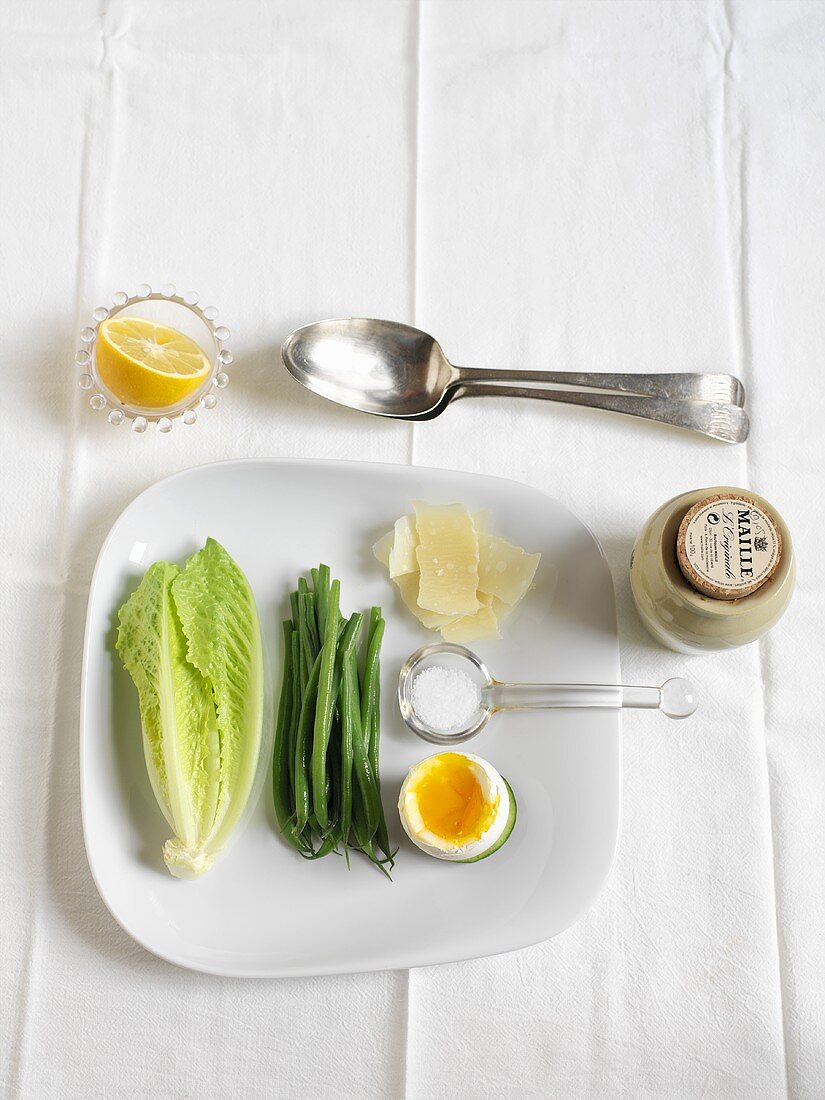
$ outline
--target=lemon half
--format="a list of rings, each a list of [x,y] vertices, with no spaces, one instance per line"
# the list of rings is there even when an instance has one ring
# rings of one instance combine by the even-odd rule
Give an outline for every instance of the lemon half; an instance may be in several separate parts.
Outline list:
[[[148,409],[170,407],[184,400],[197,390],[209,373],[211,365],[204,352],[194,340],[175,329],[141,318],[132,317],[124,319],[113,318],[105,321],[99,327],[95,352],[97,371],[101,380],[121,402]]]

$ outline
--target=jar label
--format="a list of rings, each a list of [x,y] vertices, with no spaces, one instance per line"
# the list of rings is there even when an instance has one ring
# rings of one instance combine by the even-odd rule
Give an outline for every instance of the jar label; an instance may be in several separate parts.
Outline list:
[[[677,537],[677,555],[682,572],[690,584],[699,591],[717,599],[739,599],[752,593],[769,579],[778,565],[782,550],[781,535],[770,516],[750,498],[719,495],[706,498],[692,507],[682,520]]]

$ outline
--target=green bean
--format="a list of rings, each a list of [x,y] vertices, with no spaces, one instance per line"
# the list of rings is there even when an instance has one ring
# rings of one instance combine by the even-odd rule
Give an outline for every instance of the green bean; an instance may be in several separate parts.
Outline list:
[[[299,833],[296,829],[296,834],[301,847],[299,851],[304,858],[311,858],[314,851],[313,845],[312,828],[308,821],[307,824]]]
[[[375,835],[375,839],[391,868],[394,863],[394,857],[398,849],[391,850],[389,839],[388,830],[382,802],[381,801],[380,806],[379,820]],[[379,776],[377,760],[374,765],[374,775]],[[377,742],[378,734],[378,729],[376,728],[375,736]],[[379,802],[380,800],[380,781],[379,783]],[[377,715],[376,717],[376,727],[377,725]]]
[[[358,799],[353,802],[353,819],[352,830],[353,838],[350,842],[350,847],[361,852],[384,873],[387,878],[391,880],[390,872],[394,864],[393,856],[382,858],[376,850],[374,838],[363,838],[366,830],[366,825],[363,806]]]
[[[388,876],[393,864],[381,802],[377,768],[378,758],[380,684],[379,653],[385,626],[379,607],[371,609],[363,654],[363,673],[359,675],[359,641],[365,617],[358,612],[346,620],[340,612],[340,582],[331,579],[329,566],[322,564],[311,570],[311,586],[303,576],[290,596],[291,621],[283,623],[285,654],[273,759],[273,797],[278,828],[304,859],[313,860],[342,849],[349,864],[349,849],[359,851]]]
[[[341,717],[341,793],[340,834],[345,847],[345,853],[348,862],[348,844],[352,815],[353,788],[352,780],[355,727],[354,721],[357,713],[357,671],[354,660],[356,643],[363,619],[357,612],[350,619],[339,644],[340,670],[339,706]]]
[[[356,778],[358,797],[354,797],[353,808],[353,834],[356,847],[370,858],[371,843],[377,827],[380,813],[380,797],[375,776],[369,760],[369,740],[371,724],[371,714],[370,699],[375,697],[368,692],[369,679],[368,674],[371,663],[370,654],[374,647],[372,641],[376,623],[380,616],[380,608],[371,609],[364,666],[364,676],[361,683],[360,712],[354,720],[355,734],[353,745],[353,772]],[[352,661],[357,676],[356,658],[353,652]]]
[[[368,649],[365,692],[369,704],[365,709],[368,713],[369,727],[365,724],[365,741],[368,737],[368,755],[378,789],[379,805],[379,818],[375,837],[391,868],[394,862],[395,850],[391,852],[385,816],[380,798],[379,744],[380,736],[380,648],[386,624],[381,616],[380,608],[372,608],[370,619],[371,632],[368,642]]]
[[[331,807],[327,829],[337,829],[340,823],[341,805],[341,730],[340,707],[338,703],[341,677],[342,655],[352,639],[356,638],[362,621],[362,615],[353,615],[350,621],[344,621],[339,614],[338,619],[337,646],[333,678],[332,695],[334,701],[330,740],[330,746],[333,751],[330,767],[330,749],[327,750],[327,805]]]
[[[340,796],[341,780],[340,757],[340,721],[336,710],[333,715],[333,720],[327,759],[327,778],[329,785],[328,803],[329,809],[329,823],[327,829],[327,835],[334,837],[336,846],[340,840],[339,830],[340,818]]]
[[[307,604],[307,598],[311,593],[310,589],[305,577],[299,577],[297,587],[298,609],[298,614],[299,626],[302,622],[306,626],[306,621],[305,617]]]
[[[276,818],[279,828],[284,836],[298,848],[296,840],[290,829],[292,815],[290,803],[290,770],[289,766],[290,736],[293,706],[293,649],[292,644],[293,626],[290,620],[286,620],[282,623],[284,639],[284,660],[283,673],[275,731],[273,758],[273,795]]]
[[[373,752],[373,735],[377,727],[373,722],[373,715],[377,708],[380,689],[380,650],[385,628],[385,623],[381,616],[381,608],[373,607],[370,613],[369,627],[361,703],[362,727],[370,756]]]
[[[300,628],[301,618],[300,600],[299,593],[296,591],[291,594],[290,601],[294,634],[293,637],[299,648],[298,659],[295,665],[299,687],[299,699],[302,698],[309,675],[310,666],[307,665],[305,647],[301,646],[301,632]]]
[[[363,622],[363,615],[355,612],[345,623],[343,630],[339,636],[338,646],[336,658],[337,672],[336,687],[340,686],[340,678],[342,674],[344,655],[350,651],[356,645]],[[340,693],[336,692],[337,699]]]
[[[362,723],[358,695],[358,673],[355,649],[348,657],[351,679],[355,689],[350,704],[353,709],[352,719],[353,739],[353,773],[364,809],[366,833],[364,841],[371,839],[377,829],[381,811],[380,796],[377,783],[366,748],[365,732]]]
[[[302,645],[305,651],[305,658],[310,668],[320,648],[315,617],[314,600],[313,594],[305,590],[299,593],[299,629]]]
[[[308,822],[310,806],[309,785],[309,751],[310,733],[314,717],[320,667],[320,653],[313,663],[301,703],[300,717],[297,729],[293,773],[293,786],[296,826],[299,832],[303,831]]]
[[[292,684],[290,722],[287,728],[288,738],[288,746],[287,759],[289,763],[287,770],[289,782],[291,816],[294,816],[294,792],[293,769],[298,722],[300,717],[300,708],[303,690],[300,646],[296,627],[294,623],[291,638],[291,664]]]
[[[323,641],[325,636],[327,615],[331,585],[330,567],[321,563],[318,568],[312,571],[315,593],[315,603],[319,637]]]
[[[320,651],[321,645],[321,638],[318,630],[316,600],[314,593],[310,592],[306,598],[306,608],[307,628],[309,633],[311,646],[314,654]]]
[[[315,711],[311,768],[313,808],[321,830],[326,830],[329,825],[328,799],[325,782],[327,771],[327,752],[329,743],[335,697],[333,693],[338,639],[338,618],[340,595],[340,581],[334,580],[330,587],[326,617],[326,624],[320,656],[320,668],[317,699]]]
[[[326,835],[318,848],[308,853],[302,852],[303,857],[308,860],[313,860],[321,858],[329,854],[335,849],[337,841],[333,835]]]
[[[364,803],[353,788],[353,795],[351,831],[349,846],[357,850],[364,851],[371,838],[368,833]]]
[[[374,840],[370,840],[360,849],[374,865],[392,882],[391,871],[394,866],[394,859],[392,855],[386,858],[381,858],[376,851]]]

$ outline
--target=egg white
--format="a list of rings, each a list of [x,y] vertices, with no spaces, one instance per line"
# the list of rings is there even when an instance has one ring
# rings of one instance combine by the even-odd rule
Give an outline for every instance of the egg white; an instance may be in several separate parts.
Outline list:
[[[507,826],[510,810],[510,793],[502,777],[490,763],[474,754],[455,752],[473,764],[473,771],[480,784],[485,802],[492,803],[498,798],[498,804],[493,820],[488,828],[478,839],[462,845],[446,840],[427,829],[421,817],[414,791],[415,785],[433,757],[429,757],[413,766],[409,771],[400,792],[398,808],[403,828],[412,842],[423,851],[437,858],[450,861],[466,860],[482,855],[499,841]]]

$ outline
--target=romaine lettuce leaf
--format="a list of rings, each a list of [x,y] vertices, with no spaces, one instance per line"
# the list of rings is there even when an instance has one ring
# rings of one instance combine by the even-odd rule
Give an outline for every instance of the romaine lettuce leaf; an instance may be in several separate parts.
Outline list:
[[[138,690],[146,763],[153,791],[174,835],[163,847],[168,870],[179,877],[194,878],[208,868],[242,814],[252,787],[260,748],[263,690],[263,660],[258,616],[248,582],[224,548],[211,538],[204,549],[191,557],[182,572],[175,564],[160,562],[152,566],[120,611],[117,649]]]
[[[211,687],[216,708],[221,763],[220,784],[214,846],[221,847],[243,810],[253,783],[259,755],[263,704],[263,656],[258,615],[248,582],[232,558],[218,542],[209,537],[203,549],[191,557],[172,584],[173,599],[187,640],[187,658]]]

